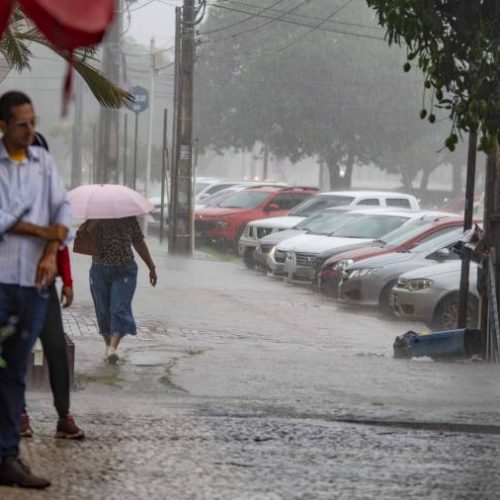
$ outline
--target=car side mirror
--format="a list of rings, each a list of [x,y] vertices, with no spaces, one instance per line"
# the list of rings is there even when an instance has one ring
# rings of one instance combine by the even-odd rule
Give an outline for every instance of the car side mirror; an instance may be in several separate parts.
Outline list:
[[[274,211],[281,210],[281,207],[279,205],[271,203],[265,207],[265,211]]]
[[[443,248],[438,250],[433,254],[434,259],[439,260],[445,260],[449,259],[451,255],[451,251],[447,248]]]

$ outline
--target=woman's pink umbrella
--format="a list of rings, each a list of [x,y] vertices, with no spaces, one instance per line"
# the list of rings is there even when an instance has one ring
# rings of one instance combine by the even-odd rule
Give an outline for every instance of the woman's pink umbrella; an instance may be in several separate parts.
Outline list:
[[[144,215],[152,211],[154,206],[140,194],[132,189],[122,185],[106,184],[102,185],[94,184],[92,185],[82,185],[68,192],[68,197],[71,204],[73,213],[77,218],[88,219],[110,219]]]

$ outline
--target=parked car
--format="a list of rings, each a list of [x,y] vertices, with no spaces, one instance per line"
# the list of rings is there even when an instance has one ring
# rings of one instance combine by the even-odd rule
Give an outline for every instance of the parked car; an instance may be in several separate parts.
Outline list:
[[[413,220],[383,237],[372,242],[368,245],[352,250],[341,252],[329,257],[321,265],[321,258],[329,252],[324,252],[317,257],[314,266],[315,275],[314,280],[315,286],[322,292],[336,298],[338,291],[338,287],[344,271],[348,265],[363,259],[392,252],[404,252],[430,239],[434,238],[463,226],[463,219],[448,213],[434,212],[424,213]]]
[[[225,188],[206,197],[201,201],[195,205],[195,211],[207,207],[217,207],[220,203],[234,194],[241,191],[252,188],[268,186],[283,187],[287,187],[286,183],[264,182],[261,183],[253,181],[241,181],[243,182]]]
[[[410,221],[416,216],[414,212],[404,210],[372,209],[369,213],[349,224],[341,226],[330,234],[319,238],[311,239],[307,234],[300,237],[296,237],[294,247],[289,253],[285,261],[285,280],[294,283],[312,284],[314,276],[314,270],[312,265],[319,252],[328,248],[337,248],[359,243],[362,238],[366,243],[379,238]]]
[[[222,190],[238,184],[244,181],[230,180],[211,179],[207,179],[199,180],[197,179],[195,183],[195,204],[201,203],[204,199]]]
[[[251,221],[245,229],[241,236],[238,248],[239,255],[244,258],[251,268],[254,264],[252,259],[254,251],[262,235],[267,235],[274,232],[292,228],[301,221],[313,214],[330,207],[343,206],[363,206],[405,208],[411,210],[420,210],[418,200],[412,195],[392,192],[374,191],[335,191],[320,193],[306,200],[296,207],[285,217],[274,217]]]
[[[251,258],[247,262],[247,257],[250,252],[245,253],[244,260],[247,267],[252,268],[254,264],[260,271],[267,272],[267,256],[274,247],[281,242],[292,237],[311,231],[318,231],[326,223],[330,224],[331,221],[345,213],[353,210],[353,206],[341,206],[337,207],[331,207],[314,214],[302,220],[292,228],[272,232],[266,235],[267,228],[257,227],[257,236],[261,236]],[[245,227],[247,228],[253,223],[250,223]],[[286,220],[286,217],[281,218]]]
[[[456,328],[459,305],[459,296],[461,269],[461,260],[455,260],[450,262],[428,266],[402,274],[393,289],[391,304],[395,314],[405,319],[424,322],[431,330],[438,331]],[[469,286],[467,326],[474,329],[478,323],[479,297],[477,286],[477,264],[471,260],[469,275]]]
[[[238,241],[245,226],[251,220],[274,215],[285,215],[300,202],[316,193],[316,188],[282,187],[262,187],[247,189],[235,194],[222,202],[218,207],[205,208],[195,212],[195,236],[197,241],[237,250]]]
[[[425,242],[405,252],[392,252],[388,254],[363,259],[348,266],[339,285],[339,302],[346,305],[353,305],[365,307],[378,307],[380,311],[387,314],[391,313],[390,300],[392,290],[400,275],[411,270],[427,266],[434,263],[441,263],[458,259],[458,255],[448,250],[463,234],[463,228],[458,228],[443,235]]]
[[[361,244],[366,244],[374,238],[363,235],[362,237],[348,237],[336,238],[336,231],[344,227],[348,227],[367,216],[379,214],[392,210],[388,208],[357,208],[353,207],[353,210],[329,219],[325,221],[324,225],[314,230],[285,240],[278,244],[274,249],[270,251],[267,257],[268,276],[272,277],[283,278],[287,276],[287,271],[285,267],[292,254],[296,247],[301,246],[301,252],[307,253],[312,265],[314,256],[326,248],[332,249],[333,248],[352,248],[356,245]],[[401,217],[406,220],[413,212],[409,211],[402,211],[405,215]],[[348,236],[354,236],[352,233]]]

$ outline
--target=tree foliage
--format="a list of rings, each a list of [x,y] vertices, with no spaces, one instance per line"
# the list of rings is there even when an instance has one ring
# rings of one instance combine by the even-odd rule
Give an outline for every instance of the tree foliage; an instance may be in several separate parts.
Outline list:
[[[489,151],[500,138],[500,1],[494,0],[367,0],[368,5],[377,11],[379,23],[387,29],[386,37],[390,44],[407,45],[407,60],[403,69],[408,72],[415,63],[427,76],[424,84],[427,97],[426,105],[421,112],[421,118],[427,118],[431,123],[435,121],[434,108],[441,108],[447,111],[452,121],[452,129],[444,144],[452,151],[458,141],[457,132],[480,128],[481,136],[479,149]]]
[[[443,159],[433,138],[435,132],[414,119],[416,107],[421,98],[422,76],[410,83],[399,73],[405,57],[402,51],[387,51],[383,38],[383,31],[373,22],[371,10],[362,4],[354,4],[342,11],[343,17],[331,16],[332,22],[323,24],[324,30],[271,21],[280,17],[318,26],[330,14],[339,9],[345,2],[326,0],[308,3],[295,12],[295,18],[281,13],[306,2],[289,2],[280,10],[272,9],[270,0],[250,0],[254,8],[251,12],[265,12],[270,19],[256,17],[243,22],[248,16],[217,8],[210,8],[208,17],[201,27],[196,65],[195,126],[201,145],[222,151],[230,148],[251,151],[256,143],[267,144],[271,153],[278,158],[288,158],[293,162],[306,157],[314,157],[329,168],[331,188],[348,187],[353,166],[359,163],[375,163],[391,173],[405,172],[402,178],[410,181],[423,169],[435,168]],[[417,141],[423,148],[412,158],[408,153]],[[333,23],[337,20],[351,21],[350,25]],[[441,129],[447,126],[441,122],[435,126]],[[339,175],[344,169],[348,175]]]

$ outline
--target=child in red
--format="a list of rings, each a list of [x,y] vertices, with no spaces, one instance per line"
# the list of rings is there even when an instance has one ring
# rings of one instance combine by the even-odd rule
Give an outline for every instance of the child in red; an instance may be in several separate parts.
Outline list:
[[[60,304],[55,282],[48,288],[49,296],[47,310],[44,326],[40,335],[40,339],[49,370],[49,378],[55,406],[59,418],[56,430],[56,438],[81,439],[85,437],[84,432],[78,427],[69,411],[70,403],[70,373],[65,334],[63,328]],[[64,307],[69,307],[73,300],[72,280],[69,255],[67,247],[58,252],[57,259],[59,274],[62,279],[61,302]],[[20,420],[21,433],[22,437],[31,437],[33,433],[26,410],[25,410]]]

